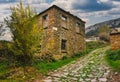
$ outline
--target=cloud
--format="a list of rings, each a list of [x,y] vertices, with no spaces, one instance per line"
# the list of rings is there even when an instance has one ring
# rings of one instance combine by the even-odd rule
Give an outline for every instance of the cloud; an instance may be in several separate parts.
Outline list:
[[[114,1],[120,1],[120,0],[111,0]]]
[[[44,10],[53,5],[56,5],[73,14],[77,16],[86,22],[86,26],[87,26],[100,22],[111,19],[115,18],[119,18],[120,16],[120,0],[22,0],[24,5],[31,4],[29,5],[33,8],[36,8],[38,13],[42,12]],[[4,21],[2,20],[11,14],[11,13],[9,9],[10,6],[15,6],[20,3],[18,2],[21,0],[0,0],[0,21]],[[9,33],[5,33],[7,34],[3,37],[0,37],[0,39],[5,39],[9,38],[10,40],[10,35]]]
[[[18,0],[0,0],[0,4],[12,3],[20,1]]]
[[[80,0],[75,0],[75,1],[72,5],[73,9],[80,9],[87,12],[91,12],[100,11],[109,10],[113,8],[114,7],[115,7],[112,3],[107,1],[108,0],[91,0],[93,1],[89,0],[84,0],[83,2],[83,0],[79,1]],[[82,1],[83,4],[81,6],[81,1]],[[79,2],[79,3],[78,4],[78,2]]]
[[[66,11],[70,11],[71,9],[71,5],[74,0],[68,1],[70,0],[55,0],[50,4],[52,5],[56,5],[66,10]]]
[[[119,2],[120,0],[22,0],[24,4],[25,5],[30,4],[32,8],[36,8],[38,13],[39,13],[44,10],[53,5],[56,5],[62,8],[67,11],[69,11],[73,14],[81,18],[82,19],[84,19],[88,22],[85,24],[91,23],[90,19],[91,20],[90,16],[91,17],[92,17],[96,18],[99,17],[110,16],[110,18],[115,17],[116,14],[118,17],[119,13],[120,9],[119,10],[120,6],[120,2]],[[10,6],[14,6],[19,3],[20,0],[0,0],[0,6],[1,4],[0,11],[1,9],[0,14],[0,20],[4,20],[2,19],[5,18],[5,17],[10,15],[10,11],[9,8]]]

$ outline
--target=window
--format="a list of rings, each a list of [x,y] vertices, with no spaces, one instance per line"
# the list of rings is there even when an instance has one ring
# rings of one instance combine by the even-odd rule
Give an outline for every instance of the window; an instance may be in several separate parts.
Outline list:
[[[44,25],[44,27],[42,28],[47,29],[48,27]]]
[[[48,17],[48,14],[47,14],[43,16],[43,27],[44,29],[48,28],[48,21],[46,21]]]
[[[76,25],[77,26],[79,27],[80,25],[81,24],[77,22]]]
[[[62,14],[62,18],[61,16],[62,20],[66,21],[67,19],[67,17],[63,15]]]
[[[67,17],[63,15],[62,14],[61,19],[64,21],[61,21],[61,27],[66,28],[67,28]]]
[[[61,50],[66,50],[66,44],[67,40],[63,40],[62,38],[61,45]]]
[[[79,33],[80,33],[80,23],[77,22],[76,25],[76,32]]]
[[[42,17],[44,18],[42,19],[47,20],[48,14],[47,14]]]

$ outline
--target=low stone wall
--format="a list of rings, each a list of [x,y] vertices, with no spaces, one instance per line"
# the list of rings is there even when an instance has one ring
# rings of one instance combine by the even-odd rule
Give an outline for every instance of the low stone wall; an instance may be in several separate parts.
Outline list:
[[[115,34],[110,34],[110,38],[111,48],[113,50],[120,49],[120,33],[113,33]]]

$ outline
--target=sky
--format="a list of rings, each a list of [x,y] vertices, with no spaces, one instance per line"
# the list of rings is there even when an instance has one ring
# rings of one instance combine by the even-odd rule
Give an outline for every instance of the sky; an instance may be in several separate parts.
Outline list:
[[[82,19],[82,20],[86,22],[86,25],[85,26],[87,27],[94,24],[105,21],[118,18],[120,17],[120,0],[22,0],[22,1],[25,6],[29,4],[30,4],[31,7],[36,9],[38,14],[48,8],[53,5],[56,5],[67,11],[71,12],[70,13],[75,15]],[[18,4],[20,0],[0,0],[0,22],[3,22],[4,20],[4,18],[9,17],[11,14],[10,7],[12,6],[16,6]],[[0,36],[0,40],[12,40],[11,37],[10,31],[8,29],[6,32],[5,30],[5,34],[3,33],[4,36]]]
[[[37,12],[39,13],[43,11],[53,5],[56,5],[73,14],[77,16],[82,19],[82,20],[86,22],[86,27],[97,23],[112,19],[119,18],[120,16],[120,0],[22,0],[24,4],[25,5],[30,4],[32,8],[36,8]],[[0,21],[2,21],[11,14],[11,12],[9,8],[11,7],[9,6],[15,6],[20,3],[18,2],[21,0],[0,0]]]

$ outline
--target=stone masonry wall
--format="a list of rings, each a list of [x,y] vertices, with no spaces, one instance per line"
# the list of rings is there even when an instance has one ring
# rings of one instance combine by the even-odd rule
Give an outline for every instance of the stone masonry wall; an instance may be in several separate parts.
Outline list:
[[[44,34],[42,39],[41,48],[41,54],[48,53],[46,54],[51,54],[57,59],[59,59],[64,56],[70,56],[74,54],[85,50],[86,46],[85,48],[85,26],[83,22],[81,20],[77,19],[74,17],[58,9],[54,8],[51,9],[44,13],[39,16],[39,24],[42,26],[44,26],[44,22],[42,17],[47,14],[48,14],[47,23],[46,21],[47,27],[48,28],[44,28],[44,32],[43,32]],[[61,40],[63,39],[67,41],[66,44],[66,50],[64,51],[61,50]],[[78,34],[76,31],[76,23],[79,22],[80,24],[80,29]],[[67,20],[65,21],[60,17],[63,15],[67,17]],[[65,27],[67,28],[64,28]]]
[[[57,44],[55,45],[59,47],[57,48],[61,56],[65,56],[63,55],[69,56],[74,55],[74,54],[85,50],[86,46],[85,48],[85,38],[84,40],[85,36],[85,27],[83,22],[68,14],[67,14],[60,10],[55,9],[55,20],[56,18],[55,24],[54,26],[59,30],[55,31],[54,32],[54,38],[58,41],[54,42]],[[63,39],[67,40],[66,47],[67,47],[66,51],[62,51],[61,48],[61,40]],[[80,31],[78,34],[76,31],[76,23],[79,22],[80,24]],[[62,20],[61,16],[63,15],[67,17],[67,22],[63,20]],[[64,23],[66,23],[66,28],[62,27],[65,26]],[[58,37],[59,35],[59,39]]]
[[[55,17],[54,16],[54,9],[52,9],[44,13],[39,16],[39,24],[43,29],[43,35],[41,45],[41,54],[39,55],[49,54],[54,55],[53,52],[54,46],[54,44],[55,46],[54,41],[55,43],[53,35],[53,31],[52,27],[54,26]],[[46,16],[44,15],[48,15],[46,21],[43,20],[43,16]]]
[[[120,49],[120,34],[111,34],[110,37],[111,49],[113,50]]]

